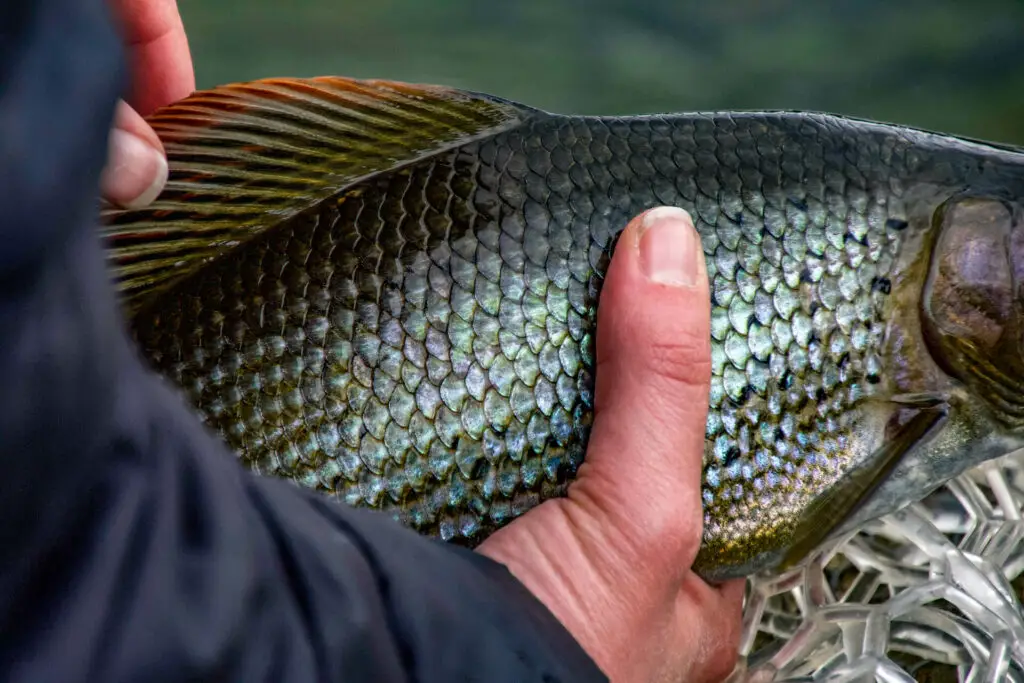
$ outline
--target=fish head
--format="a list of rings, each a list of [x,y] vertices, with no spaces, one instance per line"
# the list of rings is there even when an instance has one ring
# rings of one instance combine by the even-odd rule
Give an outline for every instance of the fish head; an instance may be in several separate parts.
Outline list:
[[[936,427],[910,447],[896,467],[837,531],[847,534],[863,523],[897,511],[929,495],[935,489],[974,466],[1024,449],[1024,149],[986,148],[971,144],[972,149],[958,151],[954,163],[935,165],[947,175],[937,183],[935,173],[925,179],[917,196],[908,198],[908,246],[893,283],[892,310],[887,338],[891,397],[898,402],[936,404],[944,413]],[[962,170],[951,179],[947,171],[954,166]],[[922,407],[918,405],[899,409],[913,411]]]
[[[1024,448],[1024,151],[903,129],[868,127],[829,144],[860,163],[874,207],[850,203],[848,216],[829,215],[826,225],[869,225],[863,234],[848,233],[832,243],[834,274],[821,267],[793,288],[807,341],[791,356],[794,341],[772,331],[773,355],[767,366],[781,368],[778,383],[764,382],[763,398],[742,394],[748,414],[731,415],[736,439],[722,429],[705,446],[705,541],[694,567],[706,580],[715,581],[761,572],[784,572],[872,522],[908,507],[973,466]],[[808,233],[793,231],[793,243]],[[838,292],[828,304],[823,293]],[[872,150],[857,157],[856,147]]]

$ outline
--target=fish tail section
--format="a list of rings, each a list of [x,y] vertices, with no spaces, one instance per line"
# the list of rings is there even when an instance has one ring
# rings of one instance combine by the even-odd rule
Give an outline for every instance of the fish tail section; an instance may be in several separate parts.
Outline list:
[[[447,87],[333,77],[277,78],[227,85],[199,92],[155,112],[148,120],[166,147],[171,174],[165,189],[152,205],[135,211],[104,207],[102,232],[116,283],[129,313],[138,308],[143,301],[254,236],[369,177],[515,127],[541,112],[507,100]]]

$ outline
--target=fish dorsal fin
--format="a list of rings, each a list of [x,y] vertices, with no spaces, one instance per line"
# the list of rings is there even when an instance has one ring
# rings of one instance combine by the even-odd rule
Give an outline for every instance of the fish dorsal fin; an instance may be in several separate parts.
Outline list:
[[[269,79],[226,85],[197,93],[157,111],[147,119],[166,147],[170,170],[167,186],[157,200],[144,209],[124,210],[105,206],[101,215],[108,259],[126,308],[135,310],[147,296],[159,291],[250,238],[366,178],[519,125],[539,111],[497,98],[447,87],[334,77]]]

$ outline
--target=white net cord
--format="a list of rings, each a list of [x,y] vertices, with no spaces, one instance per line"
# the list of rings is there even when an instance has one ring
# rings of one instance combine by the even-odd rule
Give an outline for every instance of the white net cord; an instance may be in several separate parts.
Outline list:
[[[1024,682],[1024,613],[1019,599],[1024,585],[1024,453],[1019,452],[974,469],[947,483],[925,500],[868,525],[829,548],[817,552],[800,567],[783,575],[759,576],[748,581],[740,662],[729,683],[863,682],[950,683]]]

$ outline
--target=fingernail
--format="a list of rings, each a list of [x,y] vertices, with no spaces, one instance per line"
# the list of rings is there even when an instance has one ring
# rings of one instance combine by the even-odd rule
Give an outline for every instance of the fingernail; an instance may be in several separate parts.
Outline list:
[[[115,129],[111,132],[109,159],[101,177],[101,191],[108,200],[125,208],[139,208],[147,205],[156,199],[165,186],[168,175],[168,166],[165,157],[157,150],[138,137],[121,129]]]
[[[688,287],[696,284],[699,277],[706,277],[706,270],[699,236],[688,213],[681,209],[673,207],[659,207],[647,212],[642,220],[639,231],[639,256],[642,269],[650,280],[663,284]]]

